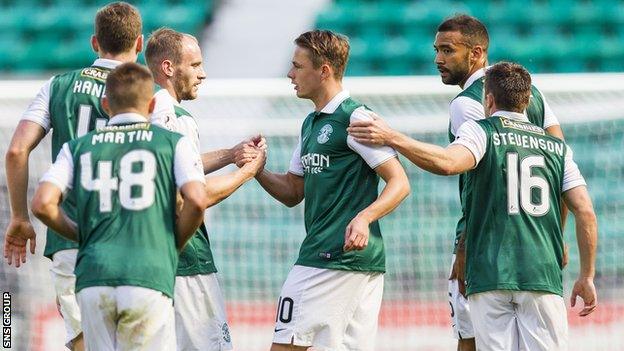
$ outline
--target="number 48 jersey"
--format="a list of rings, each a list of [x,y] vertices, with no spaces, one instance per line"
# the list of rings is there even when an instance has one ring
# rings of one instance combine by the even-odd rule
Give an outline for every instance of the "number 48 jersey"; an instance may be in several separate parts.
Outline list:
[[[475,168],[467,173],[463,196],[467,217],[466,234],[466,277],[468,294],[497,290],[541,291],[562,295],[562,273],[563,241],[560,210],[562,193],[577,186],[586,184],[572,158],[572,151],[559,139],[545,134],[543,129],[529,122],[523,114],[504,111],[499,111],[494,116],[477,122],[469,121],[460,127],[455,144],[463,145],[471,151],[477,162]]]
[[[160,291],[173,298],[174,279],[178,260],[175,243],[175,209],[177,188],[190,181],[204,182],[200,159],[187,138],[148,123],[139,123],[142,117],[132,114],[121,114],[111,119],[111,125],[92,132],[83,137],[65,144],[54,165],[42,180],[56,184],[61,190],[72,189],[77,203],[77,222],[79,230],[79,248],[76,266],[76,291],[93,286],[118,286],[122,285],[139,286]]]

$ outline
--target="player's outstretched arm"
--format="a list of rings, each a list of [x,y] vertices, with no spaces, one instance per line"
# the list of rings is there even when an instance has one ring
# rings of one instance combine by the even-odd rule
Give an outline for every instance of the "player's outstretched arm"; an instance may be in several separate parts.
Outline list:
[[[8,241],[15,243],[20,242],[26,238],[31,238],[31,253],[34,254],[35,244],[35,233],[29,218],[27,202],[28,174],[29,174],[28,163],[30,153],[39,143],[45,135],[45,130],[38,124],[34,122],[24,120],[19,122],[12,139],[5,157],[5,165],[11,210],[11,218],[5,234],[5,256],[10,264],[12,263],[11,256],[6,257],[7,249],[6,251]],[[16,267],[20,267],[20,262],[25,262],[25,251],[16,262]]]
[[[259,172],[262,170],[266,161],[266,152],[254,146],[257,151],[252,159],[245,163],[236,171],[228,174],[206,178],[207,207],[210,207],[220,202],[229,196],[239,188],[243,184],[254,177]]]
[[[304,182],[303,177],[288,172],[284,174],[277,174],[264,169],[256,175],[256,179],[265,190],[273,197],[288,207],[294,207],[302,201],[304,197]]]
[[[34,215],[38,218],[48,227],[70,240],[78,241],[78,231],[76,223],[69,218],[60,206],[62,199],[62,191],[57,185],[46,181],[42,181],[39,186],[32,201],[32,210]]]
[[[204,174],[208,174],[220,169],[235,162],[237,166],[242,167],[244,163],[250,162],[258,153],[258,152],[267,148],[265,139],[260,134],[242,141],[230,149],[221,149],[208,152],[201,155],[202,162],[204,170]]]
[[[593,280],[595,273],[595,262],[597,242],[597,221],[590,197],[585,186],[577,186],[567,191],[563,194],[563,198],[566,204],[575,217],[576,227],[577,242],[579,249],[581,267],[578,278],[574,285],[571,297],[571,307],[575,306],[577,296],[582,298],[584,303],[584,307],[579,313],[580,316],[585,316],[593,312],[597,305],[597,295]]]
[[[406,198],[410,191],[410,187],[408,179],[403,168],[397,158],[394,157],[375,168],[376,173],[387,183],[377,199],[367,207],[360,212],[348,225],[345,231],[345,244],[343,248],[345,251],[354,250],[362,250],[367,246],[369,234],[369,225],[392,211]]]
[[[204,217],[204,211],[206,207],[206,202],[205,185],[199,181],[189,181],[182,185],[180,192],[183,202],[182,207],[179,213],[176,224],[176,245],[179,250],[181,250],[189,239],[190,239],[202,222]]]

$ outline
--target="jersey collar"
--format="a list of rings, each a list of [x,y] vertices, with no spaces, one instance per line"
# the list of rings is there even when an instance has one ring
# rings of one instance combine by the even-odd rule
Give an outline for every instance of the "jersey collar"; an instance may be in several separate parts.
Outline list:
[[[522,113],[513,112],[511,111],[499,110],[492,114],[492,116],[498,116],[521,121],[525,122],[529,122],[529,121],[526,115]]]
[[[478,70],[475,72],[469,77],[464,85],[463,91],[464,90],[465,90],[469,87],[477,80],[483,77],[485,74],[486,68],[487,70],[490,66],[483,68]]]
[[[110,69],[114,69],[115,68],[123,62],[115,60],[101,58],[97,58],[92,65],[93,66],[101,67]]]
[[[350,97],[350,93],[346,90],[343,90],[340,92],[331,99],[324,108],[320,111],[321,113],[330,114],[334,113],[343,101]]]
[[[148,122],[147,118],[139,114],[135,113],[122,113],[114,116],[109,120],[108,125],[130,124],[137,123],[146,123]]]

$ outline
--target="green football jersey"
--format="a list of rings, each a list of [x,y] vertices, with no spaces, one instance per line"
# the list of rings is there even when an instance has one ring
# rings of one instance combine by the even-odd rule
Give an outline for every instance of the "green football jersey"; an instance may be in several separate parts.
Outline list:
[[[192,140],[197,152],[199,153],[199,134],[197,125],[191,114],[176,101],[166,89],[162,89],[158,84],[155,88],[156,107],[151,117],[151,122],[162,127],[182,134]],[[217,272],[206,227],[203,222],[195,234],[188,242],[181,253],[177,271],[177,276],[186,276],[202,274],[208,274]]]
[[[91,66],[56,76],[51,80],[49,94],[49,111],[50,125],[52,129],[52,142],[51,149],[53,162],[64,143],[82,136],[94,129],[105,125],[108,120],[108,116],[101,106],[101,98],[104,94],[106,78],[112,67],[109,60],[98,60]],[[53,254],[61,250],[78,248],[77,243],[64,238],[52,230],[48,228],[44,255],[51,259]],[[72,219],[76,217],[75,200],[71,191],[67,195],[62,205],[63,209]],[[106,66],[98,63],[109,61]]]
[[[182,136],[148,123],[115,124],[99,129],[68,143],[73,162],[73,189],[77,203],[77,222],[79,229],[79,248],[75,272],[77,278],[75,291],[94,286],[138,286],[157,290],[173,298],[175,273],[178,262],[175,239],[175,203],[177,189],[174,171],[174,159],[176,147]]]
[[[202,223],[193,236],[188,242],[180,254],[179,262],[176,275],[180,276],[187,276],[191,275],[215,273],[217,270],[212,253],[205,223]],[[191,114],[186,110],[180,106],[175,105],[175,113],[177,118],[181,118],[185,117],[192,118]]]
[[[477,122],[485,132],[485,153],[475,169],[467,172],[462,195],[466,218],[466,272],[467,294],[496,290],[542,291],[562,295],[562,275],[563,241],[561,222],[561,200],[567,148],[564,142],[557,138],[545,134],[543,129],[531,123],[503,117],[491,117]]]
[[[313,267],[355,271],[385,271],[385,258],[384,245],[378,221],[369,224],[370,233],[368,246],[364,250],[343,252],[346,226],[361,211],[377,199],[378,191],[379,177],[363,158],[348,145],[347,131],[352,113],[363,105],[350,98],[345,98],[332,113],[316,112],[309,114],[302,124],[300,158],[304,180],[305,207],[304,211],[306,236],[301,246],[296,264]]]
[[[531,89],[532,96],[528,108],[527,106],[526,114],[530,122],[538,126],[544,126],[545,116],[545,110],[543,97],[539,91],[534,85]],[[469,98],[477,102],[482,105],[483,101],[484,83],[484,77],[481,77],[473,82],[472,84],[456,96],[455,99],[461,96]],[[462,210],[462,215],[456,226],[456,232],[454,253],[460,238],[461,233],[465,231],[465,212],[463,203],[461,203]],[[461,202],[463,189],[465,180],[465,174],[460,174],[458,183],[460,202]],[[456,136],[453,134],[452,129],[451,122],[449,122],[448,133],[449,143],[453,142]]]

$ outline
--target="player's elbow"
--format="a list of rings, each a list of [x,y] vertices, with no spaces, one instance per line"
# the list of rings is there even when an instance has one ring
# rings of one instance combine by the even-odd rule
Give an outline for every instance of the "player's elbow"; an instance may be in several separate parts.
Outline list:
[[[184,197],[184,205],[191,211],[195,213],[202,212],[207,208],[209,203],[208,198],[205,193],[199,192],[187,194]]]
[[[59,206],[56,204],[48,197],[44,195],[46,194],[37,193],[34,197],[31,204],[31,209],[33,214],[44,223],[50,218],[55,206]]]
[[[285,199],[282,202],[284,205],[290,208],[297,206],[303,199],[303,196],[299,196],[298,194],[293,196],[292,196]]]
[[[5,155],[5,159],[7,164],[11,164],[17,161],[28,157],[30,150],[27,148],[20,145],[10,145],[10,146]]]

